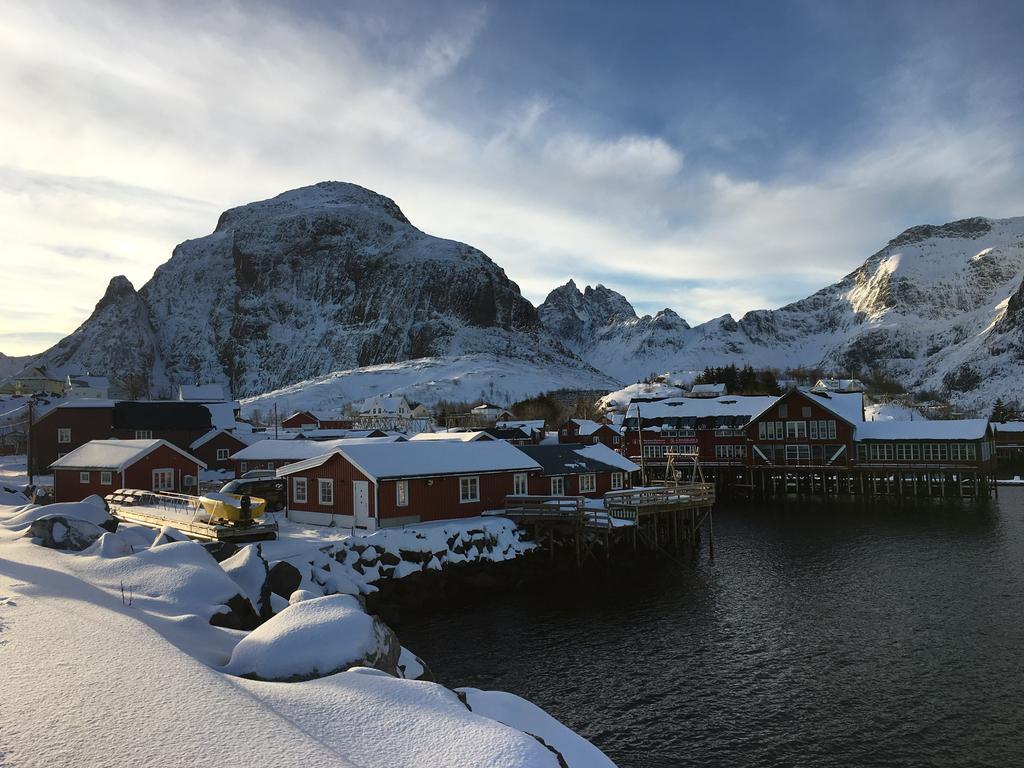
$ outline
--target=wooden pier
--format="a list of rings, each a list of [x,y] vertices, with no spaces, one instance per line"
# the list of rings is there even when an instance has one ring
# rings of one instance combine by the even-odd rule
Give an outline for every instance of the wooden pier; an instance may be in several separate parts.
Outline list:
[[[715,555],[711,511],[715,501],[715,486],[709,483],[687,483],[645,487],[608,492],[601,501],[581,497],[547,496],[508,496],[502,515],[531,530],[537,543],[546,544],[553,559],[556,547],[572,545],[578,566],[587,558],[598,558],[598,547],[602,548],[607,560],[615,546],[624,544],[634,551],[678,548],[685,544],[699,545],[701,528],[707,525],[710,557]]]
[[[119,520],[158,529],[167,526],[174,528],[190,538],[209,541],[224,541],[239,543],[277,539],[278,523],[254,521],[246,525],[233,524],[207,519],[198,497],[185,494],[146,491],[131,489],[120,489],[105,497],[111,515]]]

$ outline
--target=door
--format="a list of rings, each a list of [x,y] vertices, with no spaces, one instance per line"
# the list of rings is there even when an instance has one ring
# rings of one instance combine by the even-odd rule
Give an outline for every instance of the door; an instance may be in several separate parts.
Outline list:
[[[368,528],[370,526],[368,481],[353,481],[353,494],[354,526]]]

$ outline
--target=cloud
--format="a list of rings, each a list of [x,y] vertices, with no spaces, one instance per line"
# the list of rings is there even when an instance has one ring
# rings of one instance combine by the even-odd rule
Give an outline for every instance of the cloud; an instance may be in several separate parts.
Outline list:
[[[951,53],[923,31],[907,43],[901,65],[881,79],[866,79],[857,96],[858,128],[828,144],[828,152],[775,133],[777,120],[752,124],[750,114],[727,105],[701,116],[681,112],[672,132],[601,113],[605,104],[569,100],[561,89],[506,93],[499,78],[482,80],[477,60],[497,22],[485,6],[438,6],[390,14],[367,7],[327,6],[315,17],[264,4],[129,4],[98,1],[11,5],[0,22],[0,87],[10,119],[0,122],[0,258],[27,295],[47,296],[54,309],[48,321],[17,315],[11,295],[0,297],[0,308],[26,339],[68,332],[80,323],[117,268],[140,287],[180,240],[210,232],[221,210],[324,179],[351,180],[394,198],[415,224],[432,233],[469,242],[490,254],[535,302],[569,276],[619,289],[643,311],[670,305],[691,322],[797,299],[846,273],[906,226],[951,217],[1024,213],[1024,177],[1015,87],[999,69],[957,67]],[[761,175],[751,162],[724,163],[750,144],[779,150]],[[39,351],[28,339],[3,352]]]

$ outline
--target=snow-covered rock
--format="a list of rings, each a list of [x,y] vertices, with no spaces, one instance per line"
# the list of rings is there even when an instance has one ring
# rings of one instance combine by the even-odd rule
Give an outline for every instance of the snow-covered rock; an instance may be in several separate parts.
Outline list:
[[[357,598],[347,595],[332,595],[301,601],[290,605],[241,640],[235,648],[225,671],[234,675],[269,681],[298,681],[322,677],[357,666],[372,667],[396,676],[401,648],[393,632],[380,620],[365,613]]]
[[[75,551],[81,551],[87,549],[103,535],[105,531],[94,523],[64,516],[51,514],[33,521],[29,526],[25,535],[40,545],[48,548]]]

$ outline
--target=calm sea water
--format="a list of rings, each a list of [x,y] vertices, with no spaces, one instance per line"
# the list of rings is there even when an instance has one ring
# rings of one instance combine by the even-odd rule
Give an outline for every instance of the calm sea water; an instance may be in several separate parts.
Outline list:
[[[441,683],[507,690],[529,698],[594,742],[621,766],[1024,766],[1024,489],[1006,488],[985,508],[926,502],[914,506],[830,501],[722,505],[715,515],[716,559],[662,561],[648,573],[622,578],[600,572],[434,615],[407,615],[393,625],[406,645],[429,661]]]

